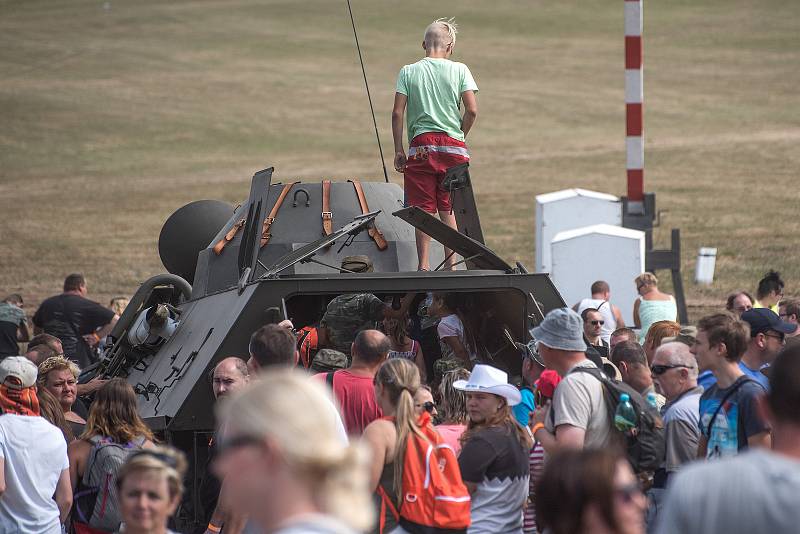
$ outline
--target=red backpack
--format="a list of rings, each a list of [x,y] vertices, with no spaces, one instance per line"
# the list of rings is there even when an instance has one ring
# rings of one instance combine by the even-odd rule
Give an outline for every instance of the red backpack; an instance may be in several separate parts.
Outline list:
[[[403,464],[402,491],[399,514],[394,504],[385,492],[380,489],[382,501],[380,527],[383,532],[385,508],[389,510],[398,522],[411,532],[434,529],[465,532],[470,523],[471,497],[462,479],[457,459],[454,451],[433,427],[429,413],[423,412],[419,420],[420,430],[427,440],[414,433],[408,437]],[[425,527],[424,529],[414,529],[414,525]]]
[[[313,326],[307,326],[297,331],[297,349],[299,353],[301,365],[308,370],[312,362],[312,356],[318,349],[318,329]]]

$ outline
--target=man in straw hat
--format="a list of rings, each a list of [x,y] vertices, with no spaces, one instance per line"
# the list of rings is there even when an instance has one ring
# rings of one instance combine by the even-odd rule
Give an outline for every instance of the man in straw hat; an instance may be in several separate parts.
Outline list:
[[[596,368],[596,364],[588,359],[585,352],[587,348],[583,338],[583,319],[570,308],[559,308],[550,311],[542,322],[533,332],[541,356],[548,369],[555,370],[562,378],[547,409],[537,410],[531,419],[531,429],[536,440],[540,441],[547,452],[551,453],[560,448],[604,448],[611,443],[611,418],[604,401],[602,383],[595,377],[583,372],[571,372],[579,367]],[[548,414],[549,410],[554,410],[553,417]]]
[[[462,438],[463,447],[458,459],[463,479],[472,495],[470,533],[521,532],[523,524],[522,517],[523,506],[527,500],[529,488],[529,470],[528,457],[532,442],[528,431],[517,423],[510,409],[521,401],[520,391],[509,383],[505,372],[490,366],[480,364],[475,366],[468,380],[458,380],[453,383],[454,388],[466,392],[469,421],[468,427]]]
[[[0,406],[3,414],[0,418],[0,511],[0,532],[33,532],[45,534],[59,534],[72,504],[72,494],[66,443],[60,430],[41,417],[36,389],[37,368],[30,360],[21,356],[13,356],[0,360]]]

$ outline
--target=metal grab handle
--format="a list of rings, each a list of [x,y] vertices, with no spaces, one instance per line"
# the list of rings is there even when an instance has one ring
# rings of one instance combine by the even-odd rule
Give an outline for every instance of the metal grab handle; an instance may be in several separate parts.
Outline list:
[[[298,188],[294,193],[293,198],[293,207],[297,207],[298,203],[297,196],[298,198],[298,194],[303,193],[306,199],[306,207],[310,207],[311,203],[310,202],[310,197],[309,193],[306,189],[302,188]]]

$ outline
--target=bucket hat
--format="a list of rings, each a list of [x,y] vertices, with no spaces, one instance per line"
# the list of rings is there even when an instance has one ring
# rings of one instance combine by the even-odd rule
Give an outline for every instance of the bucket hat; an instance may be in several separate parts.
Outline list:
[[[540,324],[533,329],[534,338],[548,347],[559,350],[581,352],[585,352],[587,347],[583,337],[583,321],[580,315],[573,310],[565,307],[551,310]]]

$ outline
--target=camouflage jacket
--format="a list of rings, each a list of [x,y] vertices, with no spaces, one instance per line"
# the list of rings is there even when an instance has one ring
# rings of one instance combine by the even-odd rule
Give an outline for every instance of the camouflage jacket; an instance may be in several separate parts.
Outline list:
[[[328,329],[329,347],[349,355],[352,343],[357,333],[362,330],[375,328],[377,322],[383,319],[385,303],[372,294],[366,293],[362,294],[346,294],[335,297],[328,305],[320,324]]]

